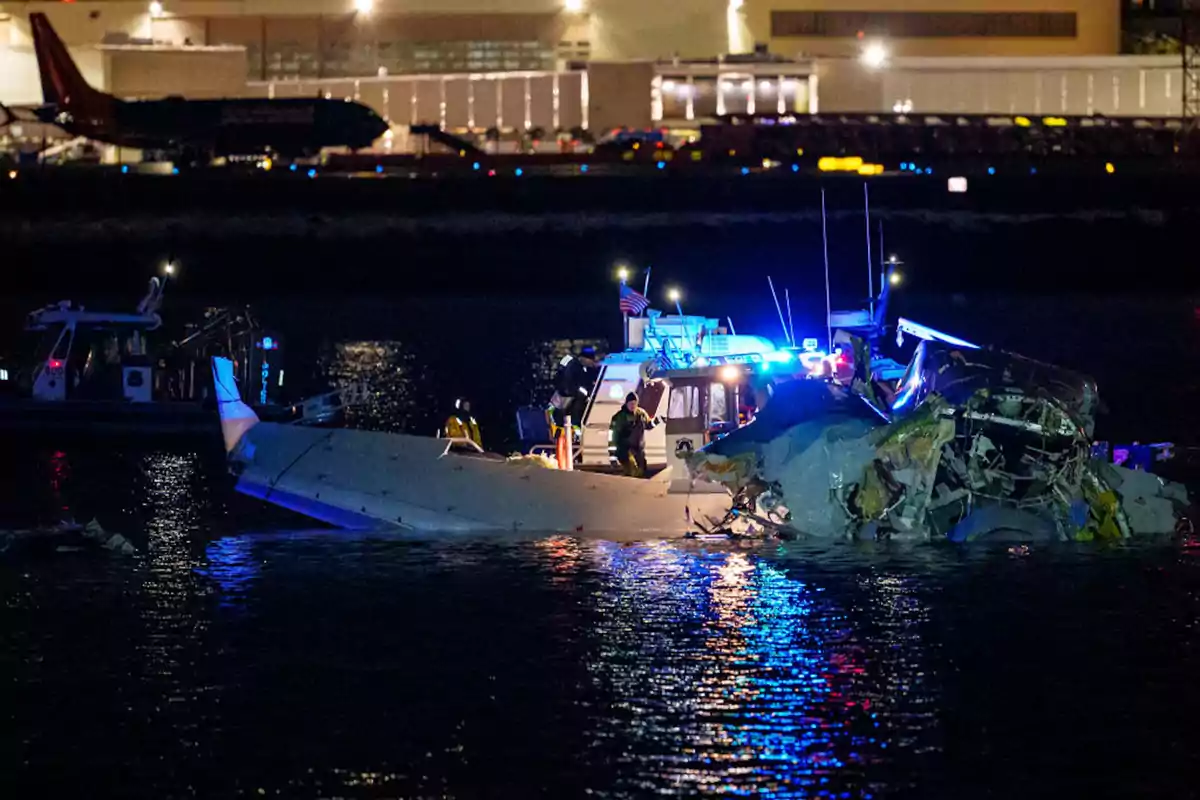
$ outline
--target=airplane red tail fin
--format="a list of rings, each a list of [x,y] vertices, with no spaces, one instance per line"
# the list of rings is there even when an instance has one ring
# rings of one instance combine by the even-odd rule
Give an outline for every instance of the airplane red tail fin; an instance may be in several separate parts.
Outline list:
[[[37,58],[45,103],[64,110],[88,105],[104,95],[86,82],[62,41],[54,30],[44,13],[31,13],[30,18],[35,50]]]

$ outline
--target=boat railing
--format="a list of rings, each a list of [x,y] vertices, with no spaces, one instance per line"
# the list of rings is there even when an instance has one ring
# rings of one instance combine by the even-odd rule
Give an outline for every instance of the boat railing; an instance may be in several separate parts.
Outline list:
[[[648,331],[645,338],[648,352],[655,353],[655,360],[650,370],[668,370],[687,366],[689,362],[686,351],[675,341],[675,337],[664,334],[659,334],[655,331]]]

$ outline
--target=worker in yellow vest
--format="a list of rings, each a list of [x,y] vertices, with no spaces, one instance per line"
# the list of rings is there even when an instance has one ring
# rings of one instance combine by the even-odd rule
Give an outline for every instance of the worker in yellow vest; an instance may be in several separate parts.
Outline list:
[[[470,440],[482,448],[482,440],[479,426],[476,419],[472,416],[470,402],[464,398],[460,398],[455,401],[454,408],[447,418],[444,429],[444,435],[448,438],[462,438]]]

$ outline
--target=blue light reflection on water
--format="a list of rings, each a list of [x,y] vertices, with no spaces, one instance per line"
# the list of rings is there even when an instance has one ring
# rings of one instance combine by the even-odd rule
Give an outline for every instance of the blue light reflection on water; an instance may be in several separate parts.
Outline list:
[[[870,796],[866,767],[884,760],[886,745],[873,709],[884,697],[872,687],[855,631],[844,612],[818,587],[790,578],[785,570],[756,554],[734,551],[705,552],[658,543],[628,547],[598,544],[594,553],[602,584],[594,596],[596,648],[588,660],[595,685],[611,696],[610,714],[598,720],[595,735],[599,743],[621,739],[619,789],[787,797]]]
[[[250,509],[219,491],[224,476],[190,455],[165,453],[127,460],[73,451],[45,454],[45,501],[51,510],[78,500],[107,520],[126,510],[121,532],[140,544],[134,557],[79,554],[12,565],[0,560],[0,684],[13,687],[4,708],[22,741],[0,775],[0,796],[85,796],[102,772],[114,794],[230,796],[482,796],[501,785],[524,797],[759,796],[763,797],[1032,796],[1044,789],[1079,797],[1079,775],[1132,796],[1180,797],[1200,764],[1194,675],[1200,670],[1200,561],[1192,551],[1038,547],[1019,556],[1000,550],[673,542],[621,545],[564,538],[434,540],[329,531],[298,534],[250,520]],[[4,792],[10,780],[35,791]]]
[[[253,587],[261,572],[261,567],[253,554],[254,537],[246,535],[224,537],[210,542],[205,551],[206,566],[198,570],[198,574],[212,580],[218,588],[222,607],[229,609],[239,609],[245,596]]]

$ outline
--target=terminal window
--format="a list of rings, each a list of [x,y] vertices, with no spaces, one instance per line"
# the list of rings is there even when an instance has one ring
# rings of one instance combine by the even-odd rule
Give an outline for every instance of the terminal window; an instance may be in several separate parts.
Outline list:
[[[374,77],[382,67],[389,74],[477,72],[553,69],[555,53],[553,47],[537,41],[443,41],[437,42],[387,41],[368,43],[336,41],[326,45],[321,52],[296,42],[280,42],[268,51],[263,66],[264,78],[270,80],[290,80],[323,77]],[[252,76],[258,72],[257,51],[248,59]]]
[[[852,11],[830,12],[771,11],[771,37],[833,37],[852,38],[860,35],[883,36],[894,38],[985,37],[1025,37],[1074,38],[1077,34],[1077,16],[1072,12],[996,13],[972,12],[870,12]]]

